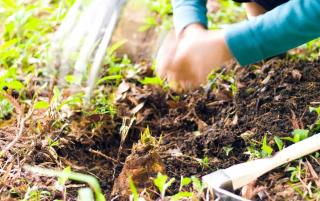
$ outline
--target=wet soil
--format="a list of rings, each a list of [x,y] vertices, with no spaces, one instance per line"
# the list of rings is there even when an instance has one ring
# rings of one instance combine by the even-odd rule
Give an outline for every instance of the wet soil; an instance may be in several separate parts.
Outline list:
[[[320,106],[320,62],[292,62],[273,59],[264,63],[244,68],[240,67],[235,64],[228,65],[220,70],[221,74],[235,73],[235,81],[238,91],[232,95],[231,82],[218,78],[209,85],[186,94],[177,94],[157,86],[143,86],[136,80],[128,79],[123,82],[125,86],[117,100],[117,107],[118,113],[113,117],[106,115],[96,115],[85,117],[80,114],[74,114],[70,128],[54,136],[60,139],[60,147],[56,149],[59,158],[54,157],[48,150],[43,148],[40,141],[27,160],[28,163],[54,167],[72,166],[73,170],[91,174],[98,178],[108,200],[128,200],[121,192],[121,184],[126,182],[118,179],[119,175],[126,175],[125,169],[132,171],[138,170],[143,176],[143,181],[156,176],[156,170],[165,172],[169,177],[174,177],[179,181],[181,176],[195,176],[200,177],[221,168],[226,168],[234,164],[247,161],[249,156],[246,152],[250,142],[261,142],[264,135],[268,136],[268,141],[276,152],[277,149],[272,136],[290,136],[293,129],[306,128],[316,120],[316,113],[309,113],[309,106]],[[281,167],[262,177],[254,184],[256,189],[260,189],[252,198],[256,200],[281,200],[289,198],[296,200],[303,200],[297,192],[287,189],[292,189],[288,184],[288,175],[284,171],[286,167]],[[140,136],[147,126],[155,138],[161,138],[160,143],[151,151],[137,152]],[[171,195],[177,192],[179,187],[179,182],[175,182],[169,189],[167,194]],[[92,135],[92,123],[103,122],[100,126],[98,134]],[[309,160],[318,175],[320,171],[319,161]],[[162,160],[157,162],[160,166],[145,165],[154,160]],[[73,196],[76,192],[76,188],[69,187],[68,191]],[[148,69],[140,76],[152,76]],[[52,196],[60,200],[62,195],[58,192]],[[124,125],[128,128],[126,136],[120,135],[124,133]],[[143,168],[148,166],[152,170],[149,174]],[[226,152],[226,147],[233,148],[228,155]],[[204,158],[209,159],[205,164],[200,162]],[[130,126],[130,120],[135,115],[135,120]],[[134,169],[129,165],[134,164]]]
[[[320,62],[310,63],[306,62],[294,63],[278,60],[270,60],[259,67],[255,66],[243,68],[232,65],[231,69],[236,71],[236,81],[239,91],[232,97],[228,81],[216,80],[216,88],[199,89],[187,94],[178,95],[172,92],[166,93],[161,88],[153,86],[142,86],[132,79],[125,82],[130,86],[120,99],[117,106],[119,111],[116,118],[107,120],[114,123],[108,128],[104,129],[103,136],[93,137],[88,144],[82,143],[80,138],[72,144],[58,152],[72,163],[80,167],[86,167],[85,171],[91,172],[99,178],[103,188],[109,197],[115,180],[120,173],[126,158],[131,152],[132,145],[138,142],[141,133],[146,127],[150,128],[152,135],[158,137],[163,136],[158,152],[165,166],[166,172],[169,177],[175,177],[178,181],[181,175],[186,176],[194,175],[200,177],[217,169],[224,168],[248,160],[248,155],[244,154],[247,150],[250,140],[261,142],[262,137],[266,134],[276,151],[275,145],[272,140],[274,136],[289,136],[293,129],[306,128],[315,121],[317,115],[309,112],[309,106],[319,106],[320,94]],[[132,111],[144,103],[136,113],[136,120],[130,129],[121,149],[121,139],[119,135],[122,119],[132,117]],[[119,162],[114,162],[93,153],[89,149],[97,150],[114,159],[119,158]],[[267,191],[271,197],[281,199],[280,189],[276,190],[271,187]],[[179,183],[169,189],[169,195],[177,192]],[[197,159],[208,158],[208,165],[202,165]],[[228,156],[223,148],[228,146],[233,148]],[[284,178],[283,168],[278,171],[278,177]],[[260,183],[266,182],[269,177],[265,175]],[[318,164],[316,170],[320,173]]]

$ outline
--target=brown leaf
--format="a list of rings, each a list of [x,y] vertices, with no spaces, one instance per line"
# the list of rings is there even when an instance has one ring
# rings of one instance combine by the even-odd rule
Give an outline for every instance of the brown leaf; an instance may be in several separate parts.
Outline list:
[[[291,73],[294,80],[300,81],[302,77],[302,75],[300,71],[295,69],[291,72]]]
[[[307,162],[306,160],[306,164],[307,168],[309,171],[314,180],[315,184],[316,184],[317,188],[320,188],[320,178],[318,174],[316,172],[313,167],[308,160]]]

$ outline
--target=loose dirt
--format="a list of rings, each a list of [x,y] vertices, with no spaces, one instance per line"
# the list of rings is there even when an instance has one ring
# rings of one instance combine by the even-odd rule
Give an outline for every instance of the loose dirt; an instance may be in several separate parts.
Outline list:
[[[137,80],[127,79],[120,86],[124,88],[118,96],[117,106],[118,112],[114,118],[107,115],[96,115],[85,117],[80,114],[74,114],[70,121],[71,125],[69,129],[52,136],[60,140],[60,148],[55,148],[58,155],[54,156],[42,143],[40,139],[36,140],[36,146],[25,159],[27,163],[49,167],[63,167],[67,165],[72,166],[73,170],[91,174],[98,178],[106,195],[108,200],[128,200],[124,195],[128,194],[127,187],[126,175],[138,173],[142,177],[136,178],[138,189],[148,187],[154,192],[150,178],[156,176],[157,172],[163,172],[179,181],[182,176],[195,176],[200,177],[220,168],[224,168],[249,160],[249,155],[245,153],[251,141],[261,142],[264,135],[268,136],[268,141],[276,152],[277,149],[272,136],[290,136],[293,129],[306,128],[314,122],[317,114],[309,112],[309,106],[318,106],[320,98],[320,62],[292,62],[273,59],[264,63],[244,68],[231,64],[221,69],[221,74],[226,74],[231,71],[235,71],[235,80],[238,90],[234,95],[230,87],[232,83],[218,78],[208,87],[202,88],[186,94],[176,94],[172,91],[167,92],[157,86],[142,86]],[[286,199],[303,200],[300,194],[293,190],[284,166],[271,172],[261,178],[256,182],[242,191],[237,193],[246,195],[255,200],[282,200]],[[146,147],[139,142],[141,134],[148,126],[153,136],[160,140],[152,147]],[[53,181],[43,177],[37,178],[26,173],[21,173],[20,177],[30,178],[30,182],[46,183],[49,187]],[[308,157],[303,160],[308,162],[314,171],[319,175],[320,171],[319,159]],[[179,182],[175,182],[169,189],[167,194],[171,195],[177,192],[179,187]],[[91,127],[94,122],[100,122],[99,132],[92,136]],[[69,194],[75,195],[75,191],[79,185],[68,187]],[[152,76],[150,70],[146,70],[139,76]],[[61,193],[55,192],[51,197],[61,199]],[[233,148],[228,155],[225,147]],[[201,163],[201,159],[208,159],[207,163]],[[42,185],[44,189],[53,189]],[[134,115],[136,120],[130,122]],[[146,180],[146,185],[140,183]]]

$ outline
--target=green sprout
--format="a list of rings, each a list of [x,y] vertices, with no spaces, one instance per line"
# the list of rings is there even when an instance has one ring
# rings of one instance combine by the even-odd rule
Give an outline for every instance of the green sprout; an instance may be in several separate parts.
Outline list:
[[[98,180],[94,177],[93,176],[79,173],[72,172],[67,170],[63,171],[54,170],[37,167],[34,167],[27,165],[23,167],[25,168],[24,169],[31,172],[35,174],[39,174],[44,175],[50,177],[56,177],[61,178],[60,181],[63,180],[65,181],[66,179],[75,180],[75,181],[87,183],[93,191],[94,192],[96,201],[104,201],[106,200],[103,194],[100,186]]]
[[[174,180],[176,179],[172,178],[168,181],[166,180],[168,180],[168,176],[164,175],[160,173],[158,173],[157,178],[154,179],[154,183],[159,190],[160,191],[161,199],[164,199],[165,197],[166,190],[176,181]]]

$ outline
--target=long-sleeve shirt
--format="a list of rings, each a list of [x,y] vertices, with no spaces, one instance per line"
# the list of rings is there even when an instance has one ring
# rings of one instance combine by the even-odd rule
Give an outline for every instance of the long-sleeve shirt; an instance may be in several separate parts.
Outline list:
[[[226,43],[233,55],[241,65],[247,65],[258,61],[284,52],[314,39],[320,37],[320,0],[292,0],[258,17],[235,24],[226,29]],[[177,32],[179,32],[186,26],[192,23],[200,23],[207,27],[206,6],[206,0],[173,0],[174,16],[174,22]]]

